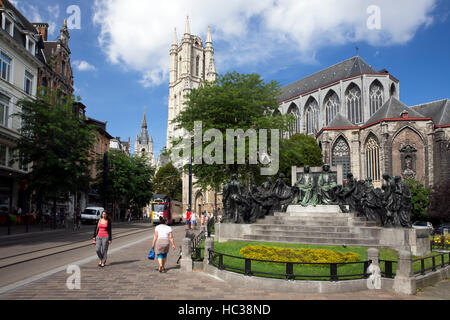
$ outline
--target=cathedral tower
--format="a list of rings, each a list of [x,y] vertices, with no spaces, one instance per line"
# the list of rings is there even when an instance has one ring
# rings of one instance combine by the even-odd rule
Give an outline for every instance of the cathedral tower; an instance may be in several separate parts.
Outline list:
[[[145,116],[145,111],[142,123],[140,135],[137,134],[136,137],[135,141],[134,150],[135,155],[140,155],[144,154],[148,157],[150,165],[155,166],[155,160],[153,148],[153,141],[152,136],[148,134],[146,117]]]
[[[176,129],[172,121],[184,107],[185,97],[192,89],[200,87],[201,83],[205,81],[214,81],[217,76],[214,58],[214,50],[212,44],[211,30],[209,26],[205,45],[204,47],[202,39],[198,36],[190,34],[189,16],[187,17],[183,36],[179,45],[176,30],[174,32],[170,53],[170,74],[169,89],[168,122],[166,140],[166,148],[172,147],[170,139],[180,137],[183,133],[181,129]]]

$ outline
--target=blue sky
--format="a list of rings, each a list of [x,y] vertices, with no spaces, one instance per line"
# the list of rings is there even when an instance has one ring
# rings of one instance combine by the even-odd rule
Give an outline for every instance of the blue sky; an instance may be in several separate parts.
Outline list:
[[[107,122],[107,131],[113,136],[120,136],[123,141],[131,138],[132,146],[140,127],[145,107],[150,134],[153,136],[155,153],[159,153],[166,140],[169,52],[174,27],[176,27],[179,41],[184,30],[186,15],[190,17],[191,33],[206,39],[207,26],[211,24],[217,69],[220,74],[235,70],[241,73],[259,73],[266,81],[275,80],[284,85],[356,55],[355,47],[359,46],[359,55],[376,69],[387,68],[400,82],[400,98],[407,106],[450,97],[450,2],[443,0],[399,0],[394,2],[386,0],[324,0],[320,1],[288,0],[273,1],[269,0],[222,1],[208,0],[169,0],[162,2],[154,0],[85,0],[81,1],[51,0],[12,0],[31,22],[48,22],[51,27],[50,41],[56,39],[64,19],[72,15],[65,10],[72,5],[80,6],[82,28],[70,30],[70,46],[76,93],[87,107],[87,116]],[[369,28],[367,22],[371,17],[380,18],[380,28]],[[376,4],[379,13],[367,9]]]

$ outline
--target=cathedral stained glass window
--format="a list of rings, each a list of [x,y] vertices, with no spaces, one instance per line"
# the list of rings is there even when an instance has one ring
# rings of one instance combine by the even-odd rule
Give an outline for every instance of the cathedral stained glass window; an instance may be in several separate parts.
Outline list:
[[[371,116],[382,106],[383,102],[383,88],[380,82],[376,80],[371,84],[369,92],[370,108],[370,116]]]
[[[363,122],[363,115],[361,101],[361,92],[359,88],[359,87],[354,84],[351,84],[347,90],[346,96],[347,110],[348,120],[349,120],[353,123],[358,124]]]
[[[351,173],[350,162],[350,150],[349,146],[343,137],[339,137],[333,146],[332,151],[332,166],[337,166],[335,165],[342,164],[343,166],[343,172],[345,178],[350,171]]]
[[[325,99],[325,117],[326,125],[329,125],[330,123],[339,112],[340,106],[339,98],[335,92],[331,91],[330,92]]]
[[[380,162],[379,158],[380,154],[380,148],[378,143],[375,137],[371,136],[367,141],[366,146],[366,161],[367,177],[371,177],[374,182],[379,182],[381,177],[380,172]]]

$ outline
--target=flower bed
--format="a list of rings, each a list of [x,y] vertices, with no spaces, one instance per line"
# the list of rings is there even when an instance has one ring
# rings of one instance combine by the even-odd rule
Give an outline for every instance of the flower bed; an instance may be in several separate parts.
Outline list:
[[[254,245],[251,245],[244,247],[240,250],[240,254],[246,258],[258,260],[263,260],[306,263],[344,263],[360,261],[360,257],[357,253],[351,252],[342,252],[323,249],[302,248],[298,249],[285,248]]]

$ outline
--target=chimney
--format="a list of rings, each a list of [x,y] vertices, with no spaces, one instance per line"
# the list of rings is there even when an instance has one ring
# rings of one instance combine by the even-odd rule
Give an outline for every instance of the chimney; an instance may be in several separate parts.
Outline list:
[[[35,28],[37,29],[38,33],[42,35],[44,41],[48,41],[48,31],[49,25],[46,23],[32,23]]]

